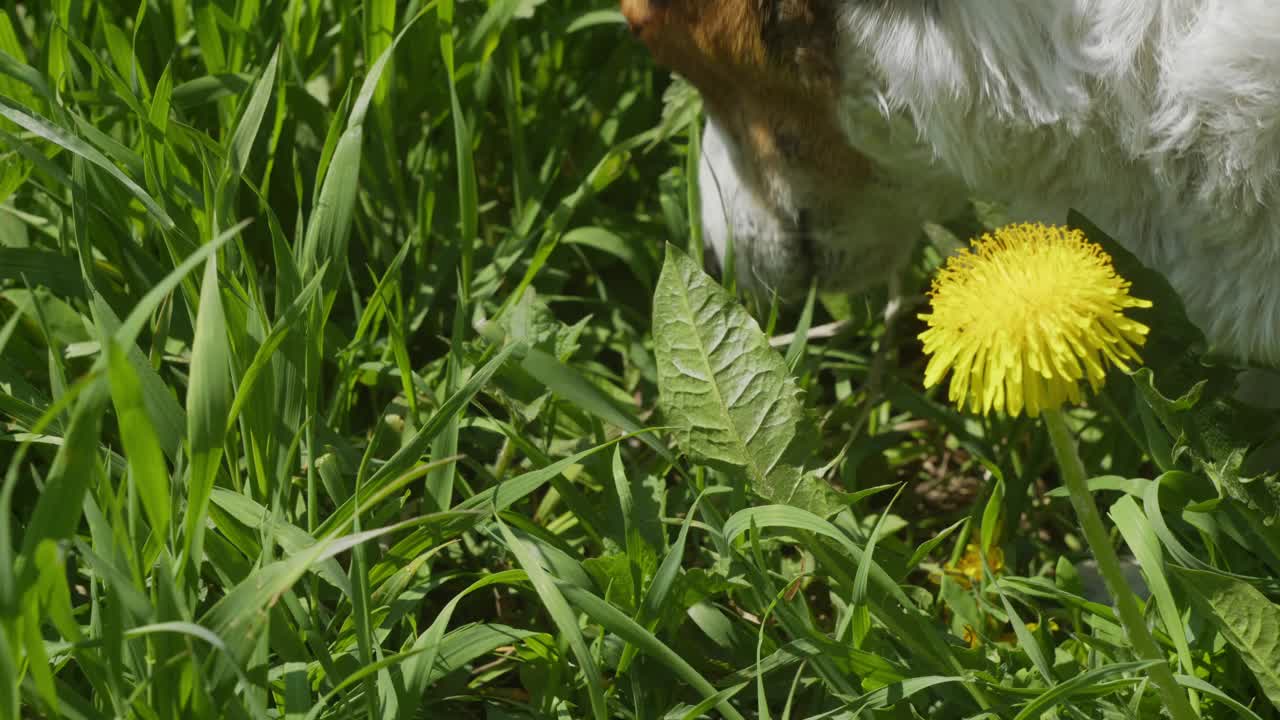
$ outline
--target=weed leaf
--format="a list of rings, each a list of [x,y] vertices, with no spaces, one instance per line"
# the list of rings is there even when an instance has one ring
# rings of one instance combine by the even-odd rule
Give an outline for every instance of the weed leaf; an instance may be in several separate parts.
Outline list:
[[[721,287],[681,251],[669,245],[654,297],[653,318],[661,406],[668,421],[676,427],[679,445],[693,460],[744,475],[756,493],[773,502],[796,506],[825,517],[839,508],[833,491],[815,476],[805,473],[802,464],[808,451],[806,421],[800,392],[789,374],[783,357],[771,348],[755,320]]]

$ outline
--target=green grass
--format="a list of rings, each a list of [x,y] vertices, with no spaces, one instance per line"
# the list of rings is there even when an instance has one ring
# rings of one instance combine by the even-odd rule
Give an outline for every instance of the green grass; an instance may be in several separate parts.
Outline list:
[[[778,354],[739,304],[666,243],[700,254],[689,150],[698,134],[697,104],[629,39],[614,8],[581,3],[297,0],[7,0],[0,4],[0,593],[0,717],[279,718],[1158,718],[1160,700],[1107,605],[1087,600],[1074,563],[1088,558],[1042,427],[1032,420],[967,417],[925,390],[914,312],[886,332],[883,297],[821,297],[811,311],[749,305],[768,333],[803,332]],[[1280,718],[1280,483],[1251,447],[1276,436],[1276,413],[1247,413],[1229,398],[1234,373],[1186,352],[1196,338],[1159,281],[1116,252],[1124,273],[1160,305],[1146,371],[1112,377],[1103,394],[1069,416],[1116,544],[1140,563],[1154,593],[1145,614],[1193,705],[1204,718]],[[722,372],[683,389],[673,353],[710,327],[680,309],[695,296],[735,333],[723,369],[767,378],[780,431],[758,443],[716,444],[754,400],[704,406],[679,397],[722,389]],[[904,283],[922,293],[932,268],[985,214],[930,229]],[[805,341],[803,329],[839,319],[848,324],[835,338]]]

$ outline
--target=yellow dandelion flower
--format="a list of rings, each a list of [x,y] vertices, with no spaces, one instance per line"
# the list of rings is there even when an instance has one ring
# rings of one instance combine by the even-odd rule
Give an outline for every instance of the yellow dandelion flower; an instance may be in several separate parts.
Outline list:
[[[955,564],[948,563],[944,569],[947,574],[956,579],[966,588],[974,584],[980,584],[984,575],[981,549],[977,543],[968,543],[964,553]],[[1001,547],[992,546],[986,555],[987,561],[987,569],[994,575],[1000,574],[1004,568],[1004,556]]]
[[[1018,644],[1019,640],[1016,634],[1013,630],[1009,630],[1000,635],[1000,642],[1014,645]],[[1040,628],[1040,623],[1034,621],[1025,623],[1026,629],[1034,633]],[[1051,634],[1059,631],[1060,627],[1053,619],[1049,619],[1048,628]]]
[[[1151,302],[1129,296],[1130,283],[1115,273],[1110,256],[1078,230],[1039,224],[1008,225],[971,243],[973,247],[949,258],[934,280],[931,291],[932,311],[919,316],[929,327],[919,336],[929,357],[924,385],[931,388],[951,372],[950,401],[976,412],[1004,411],[1013,416],[1025,410],[1032,416],[1081,399],[1080,382],[1085,379],[1095,392],[1103,382],[1108,362],[1127,371],[1129,362],[1140,362],[1136,348],[1144,343],[1149,328],[1123,314],[1125,309],[1151,307]]]
[[[1054,619],[1050,618],[1048,622],[1048,628],[1050,632],[1057,632],[1061,629]],[[1032,621],[1025,624],[1026,627],[1029,631],[1034,632],[1038,630],[1040,626],[1039,622]]]

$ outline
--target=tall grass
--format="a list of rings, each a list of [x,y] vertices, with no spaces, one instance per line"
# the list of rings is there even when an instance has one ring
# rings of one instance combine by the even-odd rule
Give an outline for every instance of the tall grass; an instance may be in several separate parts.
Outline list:
[[[845,319],[849,332],[817,344],[801,335],[775,363],[762,335],[752,340],[762,369],[806,392],[813,466],[841,491],[829,506],[765,505],[733,465],[705,460],[656,411],[662,374],[650,317],[667,241],[697,253],[696,102],[631,44],[615,11],[578,2],[330,0],[7,0],[0,7],[0,489],[0,717],[279,718],[578,717],[1155,717],[1157,703],[1106,605],[1087,599],[1072,562],[1083,557],[1066,501],[1052,493],[1051,453],[1041,430],[1028,422],[963,417],[919,390],[919,352],[908,331],[885,334],[882,299],[827,298],[799,316],[775,311],[771,331]],[[1182,448],[1187,407],[1165,408],[1123,379],[1074,420],[1117,527],[1155,592],[1147,611],[1182,681],[1206,718],[1280,717],[1280,551],[1274,481]],[[916,292],[956,237],[935,226],[906,281]]]

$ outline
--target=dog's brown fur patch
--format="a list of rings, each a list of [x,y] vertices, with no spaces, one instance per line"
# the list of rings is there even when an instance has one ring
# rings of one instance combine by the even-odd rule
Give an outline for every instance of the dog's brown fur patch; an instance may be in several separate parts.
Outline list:
[[[849,146],[837,123],[835,105],[841,82],[836,64],[835,26],[829,0],[621,0],[622,11],[637,36],[649,47],[657,62],[683,75],[700,91],[711,112],[752,158],[745,169],[749,181],[759,189],[767,186],[771,178],[794,176],[797,171],[822,178],[842,192],[853,192],[870,177],[870,163]]]

